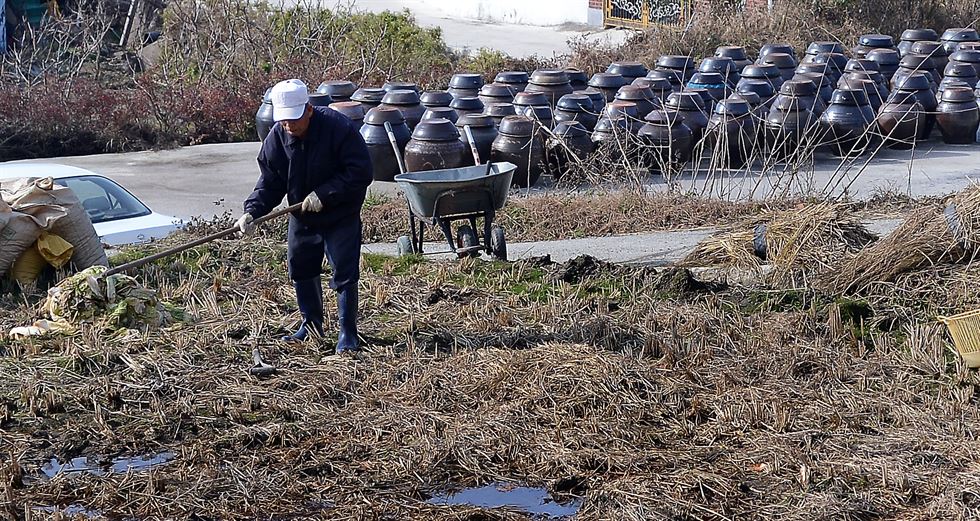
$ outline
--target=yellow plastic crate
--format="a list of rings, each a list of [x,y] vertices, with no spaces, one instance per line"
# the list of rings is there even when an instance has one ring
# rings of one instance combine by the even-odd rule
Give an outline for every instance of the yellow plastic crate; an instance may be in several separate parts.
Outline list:
[[[972,368],[980,367],[980,309],[947,317],[941,316],[936,318],[946,325],[956,348],[966,364]]]

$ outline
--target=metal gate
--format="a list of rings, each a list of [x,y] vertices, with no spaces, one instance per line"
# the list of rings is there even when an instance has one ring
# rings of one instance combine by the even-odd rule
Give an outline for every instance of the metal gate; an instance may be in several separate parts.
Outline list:
[[[625,27],[642,29],[657,25],[678,25],[690,16],[693,0],[604,0],[604,25],[609,26]]]

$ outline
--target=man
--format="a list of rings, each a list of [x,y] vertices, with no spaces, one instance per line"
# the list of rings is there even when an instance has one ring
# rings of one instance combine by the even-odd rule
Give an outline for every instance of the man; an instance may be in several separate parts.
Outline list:
[[[273,118],[277,123],[264,141],[257,159],[260,175],[254,191],[244,203],[244,213],[236,224],[245,236],[252,231],[254,220],[267,214],[279,204],[284,196],[290,205],[302,202],[302,212],[289,215],[287,263],[303,322],[296,332],[282,338],[287,341],[300,341],[323,335],[323,306],[320,268],[325,254],[332,268],[331,286],[338,295],[339,327],[336,353],[356,353],[359,349],[357,325],[359,265],[362,227],[360,213],[373,172],[365,142],[350,120],[336,111],[309,105],[308,87],[300,80],[292,79],[275,84],[270,94],[273,106]]]

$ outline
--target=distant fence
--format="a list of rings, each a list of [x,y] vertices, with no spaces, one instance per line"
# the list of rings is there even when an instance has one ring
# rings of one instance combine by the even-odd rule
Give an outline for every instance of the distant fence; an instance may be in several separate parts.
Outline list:
[[[604,13],[604,24],[610,26],[625,27],[643,29],[655,25],[675,25],[681,23],[691,15],[694,1],[690,0],[605,0]]]

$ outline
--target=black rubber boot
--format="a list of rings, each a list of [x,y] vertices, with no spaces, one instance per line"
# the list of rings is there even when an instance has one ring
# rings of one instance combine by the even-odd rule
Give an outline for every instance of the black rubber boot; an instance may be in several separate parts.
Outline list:
[[[355,351],[359,350],[359,343],[357,331],[358,295],[358,289],[356,283],[349,285],[337,293],[338,299],[339,333],[337,346],[336,350],[338,354],[347,351]]]
[[[320,277],[294,282],[298,306],[304,321],[293,335],[284,336],[282,340],[290,342],[301,342],[312,336],[317,337],[323,337],[323,298],[321,281]]]

